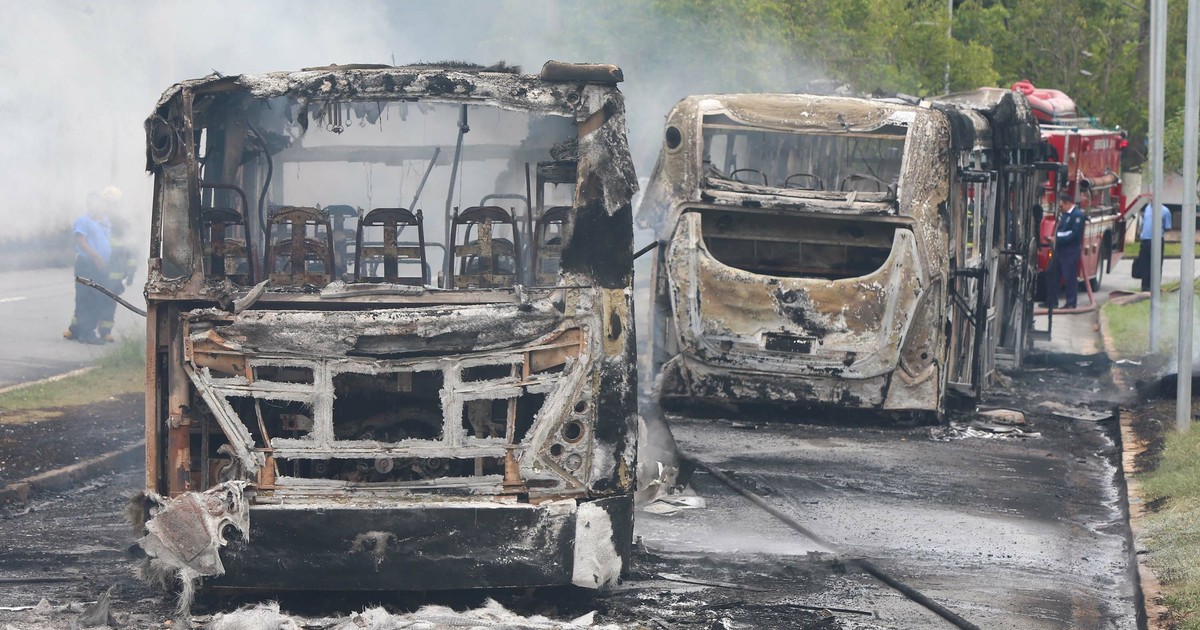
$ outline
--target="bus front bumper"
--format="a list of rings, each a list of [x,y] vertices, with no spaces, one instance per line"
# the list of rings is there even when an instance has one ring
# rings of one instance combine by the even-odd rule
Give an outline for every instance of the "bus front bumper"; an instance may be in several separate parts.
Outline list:
[[[661,401],[670,408],[681,408],[700,403],[754,404],[758,403],[813,408],[837,408],[841,414],[855,409],[922,413],[939,411],[935,379],[930,378],[911,384],[898,376],[899,370],[872,377],[852,379],[837,375],[800,375],[713,366],[681,354],[672,358],[663,366],[660,393]]]
[[[367,505],[342,504],[256,505],[249,508],[249,535],[239,536],[226,528],[227,544],[218,551],[225,573],[204,578],[204,588],[309,591],[409,591],[573,585],[600,590],[615,585],[621,575],[627,572],[632,548],[633,496],[621,496],[588,501],[565,500],[538,504],[478,502],[405,502],[397,506],[374,503]]]

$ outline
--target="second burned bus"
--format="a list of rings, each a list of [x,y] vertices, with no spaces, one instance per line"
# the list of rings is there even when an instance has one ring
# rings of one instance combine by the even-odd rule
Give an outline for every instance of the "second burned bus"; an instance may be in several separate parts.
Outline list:
[[[1019,365],[1031,325],[1037,218],[1036,164],[1042,148],[1037,126],[1023,97],[1008,91],[988,89],[921,103],[789,94],[696,95],[682,100],[668,116],[662,151],[638,213],[641,225],[655,229],[660,245],[653,276],[652,342],[659,400],[668,405],[695,402],[762,403],[871,410],[902,414],[942,414],[949,391],[977,397],[999,361]]]

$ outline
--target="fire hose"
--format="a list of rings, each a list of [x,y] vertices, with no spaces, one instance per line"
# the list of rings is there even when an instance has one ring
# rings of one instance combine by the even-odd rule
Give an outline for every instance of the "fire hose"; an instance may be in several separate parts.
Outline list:
[[[849,557],[838,545],[824,538],[806,527],[794,518],[768,502],[750,489],[709,464],[691,456],[680,454],[683,458],[703,469],[724,484],[773,516],[792,529],[821,546],[847,559],[850,563],[861,567],[863,571],[885,583],[911,600],[928,609],[962,630],[981,630],[977,626],[915,589],[892,576],[865,559]]]
[[[133,305],[120,297],[115,293],[99,284],[87,278],[75,276],[75,281],[80,284],[87,286],[100,292],[107,296],[128,309],[141,316],[146,317],[147,312]]]

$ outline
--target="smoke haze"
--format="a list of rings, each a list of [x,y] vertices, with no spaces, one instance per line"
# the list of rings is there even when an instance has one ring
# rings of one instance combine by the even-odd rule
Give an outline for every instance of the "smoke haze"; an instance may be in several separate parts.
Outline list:
[[[81,211],[87,194],[113,183],[124,191],[121,213],[145,232],[150,208],[150,181],[145,172],[143,122],[160,94],[173,83],[217,71],[226,74],[253,73],[341,63],[408,63],[452,59],[488,63],[502,59],[535,73],[546,59],[616,63],[624,68],[631,141],[641,176],[646,176],[658,150],[661,121],[673,103],[685,94],[724,91],[795,91],[814,75],[779,42],[754,37],[752,18],[741,19],[738,4],[708,7],[705,20],[664,16],[647,2],[619,0],[586,3],[563,0],[418,2],[275,0],[245,3],[222,0],[201,3],[176,1],[95,2],[66,0],[11,7],[0,26],[0,104],[0,214],[5,226],[0,242],[65,228]]]

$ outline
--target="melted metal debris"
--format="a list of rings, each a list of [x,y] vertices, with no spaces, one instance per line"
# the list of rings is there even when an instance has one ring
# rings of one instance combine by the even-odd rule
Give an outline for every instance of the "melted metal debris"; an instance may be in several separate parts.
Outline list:
[[[682,510],[693,509],[703,509],[707,507],[706,499],[696,495],[694,490],[689,489],[680,494],[659,497],[649,504],[639,507],[643,511],[666,516],[675,514]]]
[[[1114,412],[1110,410],[1097,411],[1081,407],[1074,407],[1051,401],[1045,401],[1038,406],[1051,412],[1055,416],[1067,419],[1094,422],[1109,420],[1114,418]]]
[[[930,437],[935,440],[944,441],[974,437],[975,438],[1041,438],[1041,433],[1024,427],[975,421],[967,423],[952,422],[945,426],[930,428]]]
[[[186,615],[190,608],[196,584],[201,576],[223,576],[224,570],[219,554],[219,549],[227,544],[222,534],[226,526],[232,526],[246,538],[249,534],[249,506],[244,494],[246,481],[227,481],[204,492],[188,492],[168,501],[155,493],[148,496],[159,505],[154,516],[144,525],[148,533],[137,541],[149,558],[149,565],[142,570],[142,579],[168,586],[172,577],[177,578],[182,587],[179,608],[180,615]]]
[[[979,412],[970,422],[950,422],[949,425],[930,428],[930,437],[935,440],[945,441],[970,437],[983,438],[1039,438],[1042,434],[1029,427],[1023,412],[1010,409],[994,409]]]
[[[380,607],[373,608],[342,618],[304,619],[281,613],[277,603],[262,604],[213,617],[207,628],[211,630],[277,629],[284,630],[315,626],[335,630],[371,630],[457,628],[502,628],[516,630],[554,630],[566,628],[588,628],[606,630],[619,630],[624,626],[603,624],[597,625],[594,620],[595,613],[590,613],[566,622],[553,620],[540,615],[526,617],[512,612],[490,598],[481,608],[459,612],[444,606],[425,606],[413,613],[393,614]]]

